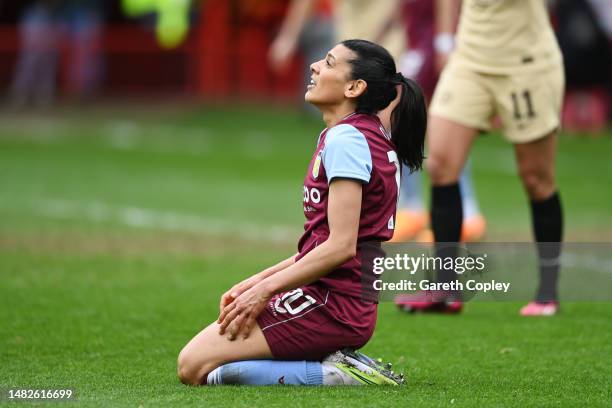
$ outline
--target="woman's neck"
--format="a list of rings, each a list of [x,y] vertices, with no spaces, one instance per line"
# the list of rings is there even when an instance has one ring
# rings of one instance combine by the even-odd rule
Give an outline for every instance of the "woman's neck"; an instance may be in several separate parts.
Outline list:
[[[344,105],[332,107],[328,109],[322,109],[323,119],[329,129],[337,124],[347,116],[351,114],[355,111],[355,106],[351,104],[352,105]]]

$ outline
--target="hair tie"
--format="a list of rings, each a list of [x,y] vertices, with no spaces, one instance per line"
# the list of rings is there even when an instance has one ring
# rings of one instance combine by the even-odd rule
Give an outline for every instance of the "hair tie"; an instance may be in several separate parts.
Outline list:
[[[401,72],[397,72],[395,75],[394,80],[394,82],[401,83],[403,83],[405,81],[405,77],[404,76]]]

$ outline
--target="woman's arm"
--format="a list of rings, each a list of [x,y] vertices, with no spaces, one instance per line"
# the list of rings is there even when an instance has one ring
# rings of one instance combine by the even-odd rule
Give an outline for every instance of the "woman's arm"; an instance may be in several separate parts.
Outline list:
[[[268,59],[273,70],[279,72],[285,69],[294,53],[298,43],[299,37],[306,23],[312,14],[314,4],[314,0],[292,0],[278,34],[272,43],[269,50]]]
[[[328,204],[328,222],[330,230],[329,238],[323,243],[311,251],[293,265],[261,282],[272,295],[278,293],[294,289],[313,282],[326,275],[334,269],[354,257],[356,253],[357,239],[361,207],[362,189],[361,183],[353,180],[345,179],[334,179],[330,185]]]
[[[434,40],[435,58],[435,64],[437,72],[440,73],[446,64],[450,54],[454,47],[454,36],[456,29],[457,22],[460,12],[461,2],[454,0],[436,0],[435,7],[435,36]]]
[[[355,256],[357,243],[362,194],[362,186],[360,182],[346,179],[334,179],[330,185],[329,192],[327,215],[330,232],[329,238],[292,265],[267,277],[245,292],[224,308],[218,320],[221,334],[227,329],[231,340],[239,334],[247,337],[256,321],[257,317],[265,307],[269,299],[275,294],[300,287],[319,279]]]

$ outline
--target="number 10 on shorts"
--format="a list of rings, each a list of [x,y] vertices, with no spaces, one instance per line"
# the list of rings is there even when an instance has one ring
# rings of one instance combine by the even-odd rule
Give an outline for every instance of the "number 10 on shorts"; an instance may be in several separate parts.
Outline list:
[[[295,315],[301,312],[310,306],[316,303],[316,301],[313,297],[304,294],[301,288],[299,288],[292,291],[285,293],[281,297],[277,298],[274,304],[274,308],[278,313],[285,314]],[[299,299],[303,297],[303,301],[300,304]]]

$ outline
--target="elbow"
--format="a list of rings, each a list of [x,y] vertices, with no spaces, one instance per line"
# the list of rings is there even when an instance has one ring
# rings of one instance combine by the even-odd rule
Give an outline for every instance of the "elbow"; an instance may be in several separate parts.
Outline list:
[[[346,260],[349,260],[355,257],[356,257],[357,253],[356,243],[353,243],[353,244],[347,247],[345,251]]]
[[[343,264],[353,258],[357,255],[357,248],[356,241],[352,240],[344,240],[340,241],[337,241],[334,246],[334,254],[337,254],[339,264]]]

